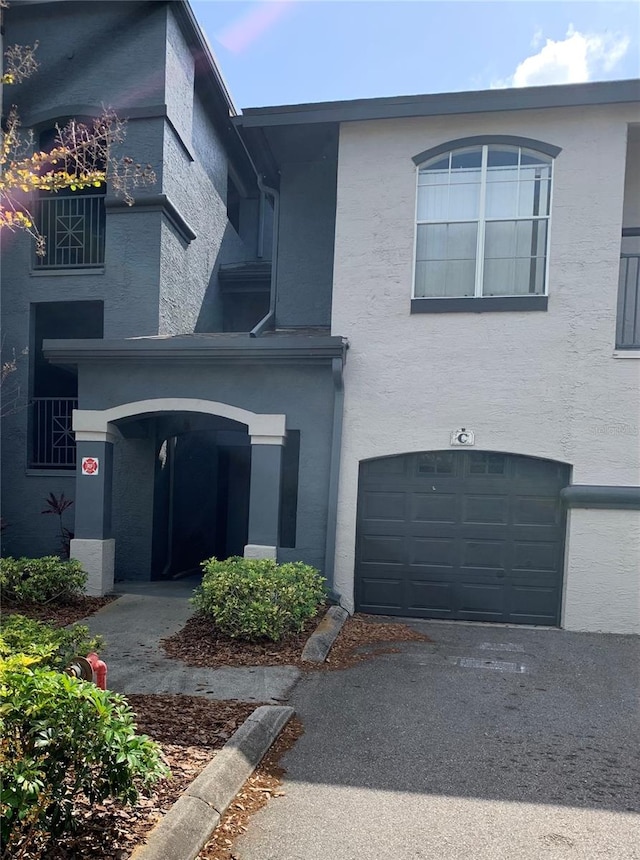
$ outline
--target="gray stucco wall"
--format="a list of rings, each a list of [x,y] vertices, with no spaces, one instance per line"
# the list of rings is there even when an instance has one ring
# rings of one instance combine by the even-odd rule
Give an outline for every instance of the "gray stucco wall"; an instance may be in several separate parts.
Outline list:
[[[112,508],[113,535],[116,540],[116,556],[115,560],[117,575],[119,579],[148,579],[151,571],[151,553],[146,549],[151,547],[153,520],[153,503],[155,454],[154,440],[152,436],[146,438],[135,438],[114,446],[113,498],[119,501]]]
[[[155,187],[135,191],[137,206],[107,208],[104,270],[32,272],[33,244],[25,235],[3,235],[2,256],[2,321],[4,350],[21,352],[30,342],[30,304],[45,301],[104,300],[104,337],[131,337],[218,327],[222,314],[205,311],[216,304],[208,298],[216,292],[218,264],[248,259],[255,251],[255,238],[245,243],[228,224],[226,216],[227,157],[219,137],[199,97],[194,104],[194,63],[168,3],[40,3],[22,7],[17,3],[7,10],[5,44],[39,42],[39,72],[21,87],[11,87],[11,99],[19,105],[25,123],[38,123],[36,131],[67,115],[88,112],[98,113],[103,105],[114,106],[122,118],[129,118],[123,152],[152,165],[158,177]],[[73,495],[74,473],[27,474],[29,359],[25,356],[13,378],[23,392],[22,409],[3,420],[2,509],[9,526],[2,539],[6,552],[37,555],[57,549],[52,518],[39,516],[43,500],[50,491]],[[142,469],[140,456],[125,469],[129,477],[119,492],[124,503],[113,521],[120,532],[135,511],[143,534],[151,528],[152,510],[136,511],[138,468]],[[189,246],[157,207],[146,206],[149,198],[164,192],[198,234]],[[118,551],[118,565],[125,556],[136,566],[143,565],[133,549],[121,546]],[[255,220],[247,218],[247,235],[255,237]],[[69,512],[68,526],[73,529],[73,507]]]
[[[183,36],[170,10],[167,25],[167,120],[164,139],[163,191],[196,234],[196,238],[188,244],[168,222],[163,225],[161,249],[159,334],[174,334],[202,330],[220,330],[222,317],[217,277],[218,267],[223,263],[244,261],[255,257],[257,224],[248,218],[240,236],[228,222],[226,205],[228,162],[223,143],[203,101],[204,95],[199,85],[194,86],[194,62]]]
[[[137,364],[113,363],[108,369],[88,364],[80,368],[80,407],[84,409],[103,409],[124,403],[153,398],[186,397],[206,399],[221,402],[260,413],[286,413],[287,428],[300,430],[300,462],[296,548],[279,550],[279,557],[284,560],[301,559],[322,569],[324,564],[331,437],[333,414],[333,384],[329,366],[293,366],[277,365],[249,366],[176,364],[155,361]],[[152,541],[142,529],[134,557],[146,559],[140,565],[149,565]],[[123,501],[114,495],[114,514]],[[116,522],[114,532],[117,547],[120,528]],[[146,479],[149,486],[153,487],[153,471]],[[129,445],[127,439],[118,441],[117,447]]]
[[[38,73],[21,85],[12,88],[12,99],[22,106],[23,121],[28,124],[48,113],[53,118],[57,118],[60,106],[71,107],[76,114],[78,105],[111,106],[123,113],[125,108],[143,105],[161,105],[164,101],[164,71],[166,11],[161,4],[134,2],[102,3],[44,3],[23,5],[18,2],[11,5],[5,16],[5,44],[32,44],[37,39],[39,43],[37,57],[40,67]]]
[[[131,112],[156,113],[148,107],[164,104],[164,55],[166,12],[160,5],[132,3],[100,4],[59,4],[13,5],[7,10],[5,44],[32,43],[37,37],[39,70],[27,83],[11,89],[11,99],[18,104],[24,124],[36,123],[35,132],[70,114],[99,113],[103,105],[115,106],[123,119]],[[30,346],[30,307],[35,302],[104,300],[104,333],[106,337],[152,334],[158,332],[158,311],[161,214],[141,208],[107,210],[104,270],[71,270],[33,271],[33,243],[27,235],[2,236],[2,325],[4,350],[20,352]],[[28,473],[28,431],[29,358],[25,355],[12,379],[22,391],[21,409],[2,419],[2,509],[9,526],[3,534],[3,552],[38,555],[59,550],[53,518],[39,515],[48,492],[74,497],[74,472]],[[123,151],[152,164],[162,182],[163,118],[154,116],[130,119]],[[72,507],[66,514],[66,525],[73,530],[74,511]],[[108,42],[109,52],[96,49]]]
[[[276,316],[278,327],[330,326],[336,199],[336,162],[326,158],[322,161],[284,164],[281,170],[277,297]]]

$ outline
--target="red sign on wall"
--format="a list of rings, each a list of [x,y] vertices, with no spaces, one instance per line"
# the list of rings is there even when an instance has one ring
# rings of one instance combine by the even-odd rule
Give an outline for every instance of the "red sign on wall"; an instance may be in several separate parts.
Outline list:
[[[82,474],[91,476],[99,474],[99,462],[98,458],[90,457],[82,457]]]

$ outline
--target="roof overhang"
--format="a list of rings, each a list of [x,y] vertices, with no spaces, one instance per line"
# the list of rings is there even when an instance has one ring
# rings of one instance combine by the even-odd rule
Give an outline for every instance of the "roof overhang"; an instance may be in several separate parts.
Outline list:
[[[340,336],[272,333],[260,338],[250,338],[248,334],[236,335],[202,335],[104,340],[95,339],[73,340],[44,340],[43,352],[47,360],[56,365],[81,365],[92,363],[166,361],[173,363],[271,364],[276,363],[302,364],[329,363],[335,358],[345,359],[348,341]]]
[[[288,125],[347,122],[503,111],[560,108],[640,102],[640,79],[626,80],[537,87],[499,89],[380,98],[276,106],[244,109],[241,115],[234,117],[233,122],[244,129]]]

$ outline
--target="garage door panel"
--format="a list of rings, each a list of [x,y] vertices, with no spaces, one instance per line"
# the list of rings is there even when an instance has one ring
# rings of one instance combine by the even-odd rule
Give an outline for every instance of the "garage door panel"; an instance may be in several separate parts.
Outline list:
[[[359,595],[359,604],[362,611],[383,612],[393,613],[402,609],[404,601],[404,583],[403,579],[385,578],[373,578],[363,577],[360,582]]]
[[[514,470],[514,475],[516,482],[531,484],[556,485],[561,488],[566,485],[566,466],[556,462],[543,460],[535,458],[517,457],[513,458]]]
[[[456,534],[461,541],[505,541],[505,534],[506,524],[502,524],[488,523],[484,524],[480,523],[461,523],[456,530]]]
[[[362,474],[366,479],[387,478],[395,476],[405,476],[409,465],[405,457],[393,457],[369,461],[363,464],[362,469]]]
[[[363,537],[360,544],[361,556],[361,561],[365,563],[388,564],[403,564],[405,560],[405,542],[403,537],[379,536],[368,535]]]
[[[528,541],[521,541],[515,540],[513,547],[513,557],[512,570],[517,571],[544,571],[557,572],[559,567],[560,547],[557,543]]]
[[[560,521],[561,513],[557,498],[549,497],[516,496],[513,501],[513,520],[515,524],[538,525],[558,525]]]
[[[457,522],[459,504],[456,495],[448,493],[432,493],[428,495],[423,493],[412,493],[411,498],[411,520],[415,522],[424,522],[453,523]]]
[[[561,464],[492,452],[447,451],[400,456],[380,465],[363,464],[359,489],[356,603],[360,610],[412,616],[535,624],[558,624],[564,549],[564,517],[558,491],[568,483],[568,467]]]
[[[493,452],[489,452],[471,451],[463,458],[465,475],[472,477],[478,475],[496,478],[497,477],[505,477],[512,471],[510,468],[510,458],[504,454]]]
[[[456,541],[452,539],[432,538],[415,538],[408,541],[408,561],[409,565],[424,565],[453,568],[456,564],[458,547]]]
[[[453,613],[452,605],[453,599],[453,588],[451,583],[446,581],[427,581],[411,579],[408,584],[407,603],[407,609],[412,612],[418,611],[428,613],[430,617],[443,618],[450,618]]]
[[[509,517],[509,500],[508,496],[485,495],[466,495],[463,499],[462,523],[492,523],[507,524]]]
[[[512,587],[510,595],[510,614],[518,618],[529,617],[535,617],[541,619],[547,619],[534,623],[557,624],[558,588],[549,587],[524,585],[520,587]],[[524,623],[533,623],[529,621]]]
[[[459,460],[456,456],[456,452],[448,451],[443,452],[434,452],[420,453],[407,458],[412,472],[420,476],[454,476],[460,473]]]
[[[406,520],[405,503],[406,494],[402,492],[392,492],[374,491],[365,493],[362,498],[363,510],[363,516],[365,520],[402,521]]]
[[[462,567],[485,568],[498,569],[503,571],[506,565],[506,560],[507,548],[504,541],[481,540],[466,540],[462,542]]]
[[[505,613],[505,595],[503,587],[497,584],[463,582],[458,585],[457,592],[457,612],[462,619],[463,615],[468,620],[473,620],[468,617],[470,613],[487,617],[492,616],[494,620],[500,620]]]

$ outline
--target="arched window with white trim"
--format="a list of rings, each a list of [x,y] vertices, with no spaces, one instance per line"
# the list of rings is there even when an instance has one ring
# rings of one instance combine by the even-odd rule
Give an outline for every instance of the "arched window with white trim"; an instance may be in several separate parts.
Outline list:
[[[469,146],[445,148],[417,164],[417,212],[414,299],[545,296],[547,291],[547,267],[553,158],[551,152],[544,152],[525,146],[499,142],[484,142]]]

